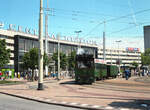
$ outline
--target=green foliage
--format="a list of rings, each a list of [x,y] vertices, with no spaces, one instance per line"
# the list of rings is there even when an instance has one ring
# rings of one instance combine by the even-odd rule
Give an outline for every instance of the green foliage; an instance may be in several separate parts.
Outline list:
[[[65,71],[67,64],[67,58],[66,54],[65,54],[61,52],[60,53],[60,68],[64,69]],[[58,63],[58,52],[54,53],[53,54],[52,58],[55,62],[55,66],[57,67]]]
[[[13,69],[1,69],[1,72],[4,74],[1,76],[8,78],[8,76],[6,76],[5,72],[8,71],[12,71],[12,73],[11,77],[14,78],[15,71],[14,73],[15,70]]]
[[[32,48],[29,52],[25,53],[22,60],[23,62],[23,66],[26,70],[27,69],[29,68],[34,70],[34,69],[38,68],[38,48]],[[44,62],[43,60],[43,66],[48,65],[49,64],[51,60],[45,52],[43,58]]]
[[[22,60],[23,61],[23,65],[24,69],[26,69],[30,68],[32,71],[32,80],[34,80],[33,76],[34,78],[34,72],[33,72],[37,67],[38,69],[38,48],[32,48],[29,52],[25,53]],[[50,59],[45,53],[44,56],[43,61],[44,59],[43,64],[43,66],[48,65],[50,63]]]
[[[33,70],[37,68],[38,66],[38,48],[32,48],[29,52],[25,53],[22,60],[23,60],[23,66],[26,70],[27,69],[29,68]]]
[[[50,61],[51,63],[51,59],[45,52],[44,54],[44,61],[43,66],[46,67],[44,66],[49,65]]]
[[[68,57],[68,65],[69,63],[68,67],[69,65],[69,70],[73,70],[75,67],[76,60],[75,59],[76,55],[76,51],[73,51],[73,53],[72,51]]]
[[[141,54],[141,57],[142,65],[150,65],[150,48],[148,48],[148,50],[147,48],[145,52]]]
[[[134,61],[133,63],[132,61],[132,67],[133,65],[136,69],[138,67],[138,63]]]
[[[1,80],[0,83],[1,84],[13,85],[14,84],[22,84],[24,82],[14,81]]]
[[[9,63],[10,57],[10,49],[6,49],[6,41],[4,40],[0,40],[0,68],[1,68],[5,65]]]
[[[66,54],[61,53],[60,56],[60,66],[64,71],[66,69],[67,63],[67,58]]]

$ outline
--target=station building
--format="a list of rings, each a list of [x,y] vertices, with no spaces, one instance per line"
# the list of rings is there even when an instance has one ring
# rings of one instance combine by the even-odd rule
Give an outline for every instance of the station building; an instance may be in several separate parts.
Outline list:
[[[20,72],[22,71],[21,64],[22,63],[21,60],[24,54],[30,50],[32,48],[36,47],[38,48],[39,47],[38,36],[33,30],[32,34],[28,29],[24,32],[23,30],[22,32],[19,26],[17,30],[11,27],[10,25],[9,29],[0,29],[0,39],[4,39],[6,40],[7,48],[9,48],[11,51],[10,63],[7,65],[5,65],[5,68],[15,69],[15,72]],[[95,42],[85,41],[80,41],[76,39],[72,39],[71,37],[65,38],[61,36],[60,35],[60,39],[58,41],[57,37],[51,36],[53,37],[48,37],[48,55],[52,57],[53,53],[57,52],[58,42],[60,43],[60,52],[62,52],[66,54],[67,55],[72,51],[77,50],[77,49],[79,46],[84,49],[84,50],[90,54],[93,54],[95,58],[98,58],[103,60],[103,48],[98,46]],[[109,64],[113,64],[115,65],[118,60],[121,60],[122,63],[120,64],[123,66],[131,66],[133,62],[137,62],[137,63],[141,64],[141,53],[139,49],[137,47],[135,51],[135,48],[117,49],[106,48],[106,63]],[[44,36],[43,40],[44,48],[45,46],[45,38]]]
[[[120,48],[118,49],[106,48],[105,52],[106,54],[106,63],[109,64],[117,64],[118,59],[119,60],[121,61],[120,66],[132,66],[132,63],[135,62],[139,64],[140,66],[141,64],[141,53],[139,48],[134,48],[129,47],[125,48]],[[103,59],[103,48],[98,48],[98,58]]]
[[[30,33],[20,32],[15,30],[9,29],[8,30],[0,29],[0,39],[4,39],[6,40],[7,48],[9,48],[11,51],[10,63],[7,65],[5,65],[5,68],[15,69],[15,72],[20,72],[22,71],[22,67],[21,66],[22,62],[21,62],[23,55],[24,57],[25,52],[27,52],[32,48],[37,47],[37,48],[39,47],[38,36]],[[73,51],[75,50],[76,51],[79,46],[84,49],[84,50],[90,54],[93,54],[96,59],[97,57],[97,45],[90,42],[89,43],[85,42],[78,42],[77,40],[71,41],[67,39],[61,39],[61,35],[59,40],[55,37],[48,37],[48,55],[51,56],[53,55],[53,53],[57,52],[58,43],[59,41],[60,47],[60,52],[62,52],[66,54],[67,55]],[[45,36],[43,39],[44,45],[45,47]]]

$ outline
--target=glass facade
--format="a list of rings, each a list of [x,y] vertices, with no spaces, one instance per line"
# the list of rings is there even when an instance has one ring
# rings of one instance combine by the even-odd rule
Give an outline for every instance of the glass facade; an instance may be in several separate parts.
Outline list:
[[[26,51],[27,52],[32,48],[36,47],[37,48],[39,47],[39,43],[37,39],[30,39],[26,37],[22,36],[15,36],[15,51],[16,49],[15,58],[15,67],[16,65],[15,70],[16,72],[20,72],[24,70],[21,68],[22,60],[22,59],[24,55]],[[68,56],[72,51],[76,51],[78,46],[76,45],[66,44],[60,43],[60,52],[62,52],[66,54]],[[53,55],[53,53],[57,52],[58,47],[58,43],[56,42],[50,42],[49,40],[48,45],[48,55],[51,56]],[[96,48],[88,47],[82,47],[85,51],[91,54],[95,55],[97,50]],[[45,41],[43,44],[45,48]]]

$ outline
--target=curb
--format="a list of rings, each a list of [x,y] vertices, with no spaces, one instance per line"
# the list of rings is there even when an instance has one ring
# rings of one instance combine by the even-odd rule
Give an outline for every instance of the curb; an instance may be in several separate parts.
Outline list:
[[[38,97],[27,96],[19,94],[12,94],[4,92],[0,92],[2,94],[8,95],[11,96],[20,98],[24,99],[38,102],[48,104],[57,105],[67,107],[77,108],[81,109],[96,110],[129,110],[131,109],[116,108],[108,106],[105,107],[105,106],[94,105],[84,104],[69,102],[61,101],[57,101],[50,99],[46,99]]]

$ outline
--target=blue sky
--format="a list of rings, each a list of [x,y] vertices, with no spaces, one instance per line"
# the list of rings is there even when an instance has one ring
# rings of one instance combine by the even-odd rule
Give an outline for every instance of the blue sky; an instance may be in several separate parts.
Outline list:
[[[54,34],[61,33],[62,36],[70,36],[75,37],[78,35],[73,31],[82,30],[82,33],[79,34],[80,37],[84,39],[91,39],[96,41],[102,43],[102,34],[104,27],[103,21],[106,21],[106,43],[108,47],[114,45],[115,47],[115,40],[122,40],[121,47],[136,47],[143,48],[143,25],[150,25],[150,12],[149,8],[150,0],[49,0],[48,4],[50,9],[51,9],[49,19],[49,34]],[[39,0],[1,0],[0,15],[0,21],[3,22],[7,27],[7,24],[13,24],[20,25],[24,27],[34,28],[38,29],[39,9]],[[124,18],[120,19],[120,17],[125,15],[131,15]],[[47,0],[44,0],[44,7],[46,8]]]

